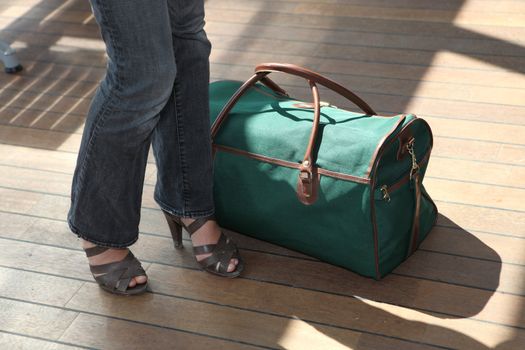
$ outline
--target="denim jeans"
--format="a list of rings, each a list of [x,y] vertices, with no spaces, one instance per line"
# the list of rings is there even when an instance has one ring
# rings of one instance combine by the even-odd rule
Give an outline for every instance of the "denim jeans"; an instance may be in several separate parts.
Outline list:
[[[68,223],[72,231],[82,238],[99,245],[111,247],[127,247],[137,240],[145,170],[150,143],[156,160],[158,173],[154,199],[163,210],[182,217],[202,217],[214,214],[212,164],[208,92],[210,43],[204,30],[204,0],[91,0],[91,6],[105,43],[108,60],[106,74],[95,93],[88,112],[73,179]]]

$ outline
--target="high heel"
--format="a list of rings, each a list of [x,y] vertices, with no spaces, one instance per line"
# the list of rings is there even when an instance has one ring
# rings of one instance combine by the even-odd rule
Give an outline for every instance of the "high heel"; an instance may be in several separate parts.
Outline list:
[[[183,247],[182,234],[182,222],[179,221],[177,217],[174,217],[167,213],[168,212],[163,211],[164,214],[168,223],[169,228],[173,239],[175,249],[179,249]]]
[[[217,243],[193,247],[193,251],[195,256],[203,254],[211,254],[208,257],[200,261],[196,259],[197,263],[206,271],[220,276],[232,278],[240,275],[244,268],[244,263],[239,254],[238,249],[231,239],[224,234],[221,229],[221,234]],[[182,222],[181,218],[175,216],[163,211],[168,223],[173,239],[175,247],[182,248],[182,227],[189,233],[190,237],[196,232],[209,220],[215,220],[214,216],[198,218],[187,226]],[[237,259],[238,263],[234,271],[228,272],[228,268],[232,259]]]

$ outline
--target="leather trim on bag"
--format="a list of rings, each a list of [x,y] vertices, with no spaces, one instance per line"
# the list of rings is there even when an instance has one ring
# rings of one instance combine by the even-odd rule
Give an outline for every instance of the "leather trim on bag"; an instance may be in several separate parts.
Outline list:
[[[371,159],[368,167],[366,172],[366,176],[369,177],[379,152],[384,143],[392,134],[399,126],[406,118],[406,114],[402,114],[399,120],[394,126],[381,140],[378,144]]]
[[[378,235],[378,231],[376,219],[375,204],[374,196],[375,192],[374,191],[376,184],[376,179],[377,165],[385,149],[387,149],[396,138],[394,138],[381,145],[381,146],[375,159],[375,164],[373,164],[372,169],[373,173],[370,174],[370,199],[371,217],[373,232],[374,251],[375,257],[376,278],[378,281],[381,277],[379,266],[379,258]],[[419,119],[416,117],[403,127],[399,134],[403,134],[413,123],[417,121],[424,124],[429,131],[430,138],[429,143],[429,155],[431,151],[433,146],[433,136],[430,127],[426,121],[422,119]]]
[[[408,156],[408,151],[406,147],[409,142],[413,139],[413,135],[411,131],[411,129],[408,129],[404,132],[399,134],[398,138],[399,140],[399,145],[396,157],[397,161],[401,160],[407,156]]]
[[[268,163],[282,166],[295,169],[300,169],[301,164],[293,162],[270,157],[265,156],[242,150],[227,146],[214,144],[212,147],[218,150],[230,153],[244,156],[264,162]],[[318,174],[330,177],[353,182],[364,184],[369,184],[370,180],[368,179],[324,169],[323,168],[315,167]]]
[[[373,235],[374,251],[375,278],[375,279],[380,281],[381,277],[379,266],[379,258],[378,235],[378,231],[376,222],[375,201],[375,175],[370,185],[370,208],[371,212],[370,215],[372,226]]]
[[[417,173],[414,180],[415,184],[414,194],[415,198],[415,204],[414,211],[413,220],[410,239],[406,257],[407,258],[414,253],[418,246],[420,229],[420,222],[421,200],[421,177],[420,173]]]

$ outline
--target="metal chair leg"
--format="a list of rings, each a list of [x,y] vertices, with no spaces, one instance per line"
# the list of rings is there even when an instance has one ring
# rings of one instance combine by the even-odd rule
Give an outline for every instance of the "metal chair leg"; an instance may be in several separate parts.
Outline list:
[[[22,66],[21,66],[15,53],[15,50],[5,43],[0,40],[0,59],[3,63],[5,67],[4,70],[7,73],[16,73],[22,70]]]

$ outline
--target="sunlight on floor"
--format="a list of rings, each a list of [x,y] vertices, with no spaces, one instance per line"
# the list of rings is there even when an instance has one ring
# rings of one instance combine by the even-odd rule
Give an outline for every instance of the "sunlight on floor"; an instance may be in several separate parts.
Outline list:
[[[16,16],[16,12],[17,12],[14,6],[9,6],[0,12],[0,16],[2,16],[2,20],[2,24],[0,24],[0,30],[7,28],[17,21],[18,17]],[[6,16],[7,17],[3,17],[3,16]],[[15,13],[15,15],[12,14]]]
[[[464,336],[464,341],[468,346],[472,346],[473,342],[477,342],[490,348],[494,348],[499,344],[513,339],[514,333],[513,329],[509,328],[501,328],[497,332],[485,330],[490,327],[490,323],[478,322],[474,328],[468,318],[460,318],[454,319],[443,315],[439,316],[417,311],[410,309],[364,299],[361,301],[373,307],[384,311],[394,317],[413,322],[415,328],[423,326],[425,330],[421,338],[431,342],[432,334],[446,337],[447,333],[454,334],[458,333]],[[515,305],[516,308],[522,305]]]
[[[521,2],[501,0],[497,1],[486,1],[466,0],[462,5],[461,9],[453,22],[454,25],[469,26],[475,26],[477,27],[489,24],[492,26],[509,26],[516,27],[523,26],[525,18],[524,12],[525,10],[525,4]],[[492,33],[489,25],[487,29]]]
[[[66,1],[51,12],[43,19],[39,22],[42,24],[46,24],[44,23],[52,20],[56,18],[60,18],[61,15],[64,11],[66,9],[72,5],[75,4],[76,0],[68,0]]]
[[[62,36],[54,45],[50,46],[49,51],[66,52],[74,52],[78,50],[101,51],[105,51],[105,46],[103,41],[99,39],[93,39],[76,37]]]
[[[351,339],[351,347],[342,344],[324,334],[316,328],[305,322],[299,319],[288,321],[287,327],[283,331],[282,337],[277,342],[285,349],[296,349],[300,350],[313,349],[327,349],[334,350],[353,349],[359,340],[359,336],[356,332],[354,339]],[[349,332],[345,332],[345,342],[349,342],[348,335],[349,337]],[[305,348],[305,344],[309,344],[309,348]]]

